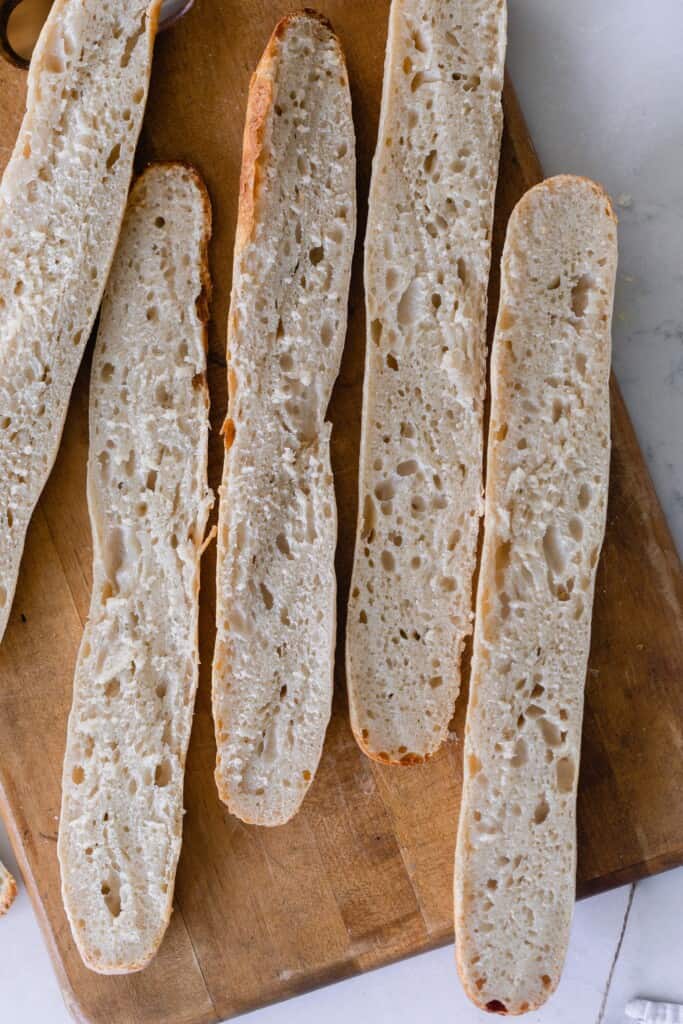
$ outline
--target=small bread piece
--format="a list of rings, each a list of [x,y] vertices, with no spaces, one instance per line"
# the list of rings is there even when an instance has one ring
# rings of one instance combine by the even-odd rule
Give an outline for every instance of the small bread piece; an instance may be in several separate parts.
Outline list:
[[[97,973],[123,973],[142,969],[157,951],[170,917],[176,868],[181,845],[183,777],[198,674],[197,631],[200,557],[211,497],[207,484],[208,393],[205,381],[205,360],[210,214],[209,198],[196,172],[178,163],[150,166],[134,185],[105,295],[91,373],[88,496],[93,536],[93,588],[89,615],[78,657],[64,766],[58,852],[62,873],[62,895],[74,938],[86,965]]]
[[[3,916],[10,908],[15,898],[17,889],[15,879],[7,869],[4,864],[0,860],[0,916]]]
[[[501,297],[492,355],[484,543],[478,587],[470,692],[465,739],[464,779],[455,864],[455,919],[457,963],[466,992],[479,1007],[502,1013],[520,1014],[543,1003],[558,983],[566,953],[573,910],[576,860],[575,815],[584,687],[588,659],[595,574],[605,526],[610,450],[609,385],[612,310],[617,260],[616,223],[608,197],[596,184],[581,178],[561,176],[533,188],[520,200],[509,222],[502,262]]]
[[[131,175],[133,158],[146,101],[159,0],[55,0],[36,46],[28,76],[27,110],[0,188],[0,235],[3,244],[0,265],[0,599],[0,641],[7,625],[29,520],[56,457],[74,379],[99,306],[123,216]]]
[[[217,584],[217,634],[213,670],[213,704],[217,744],[216,780],[220,797],[241,820],[262,825],[282,824],[296,813],[317,769],[331,708],[336,612],[335,554],[337,519],[329,449],[331,427],[324,421],[345,338],[349,281],[355,233],[355,147],[348,80],[341,47],[328,22],[312,12],[288,16],[277,25],[252,79],[247,110],[228,340],[229,409],[224,429],[226,450],[220,503]]]
[[[361,747],[372,759],[410,765],[427,759],[444,741],[460,685],[460,657],[472,623],[471,591],[482,503],[483,420],[486,352],[486,317],[492,225],[502,126],[501,98],[506,31],[505,0],[392,0],[378,141],[374,160],[365,247],[365,275],[367,332],[359,487],[359,518],[347,626],[347,676],[352,728]]]

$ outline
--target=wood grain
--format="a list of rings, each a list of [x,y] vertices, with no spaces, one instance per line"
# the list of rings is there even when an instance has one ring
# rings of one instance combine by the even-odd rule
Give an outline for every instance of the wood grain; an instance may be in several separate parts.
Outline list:
[[[100,978],[82,967],[61,906],[55,845],[62,759],[75,659],[91,584],[91,546],[85,498],[88,357],[77,381],[58,461],[32,522],[10,625],[0,652],[0,804],[66,998],[77,1020],[97,1022],[192,1024],[211,1022],[452,940],[451,874],[461,777],[461,742],[466,695],[459,698],[449,743],[429,765],[402,770],[372,764],[358,751],[348,728],[341,642],[338,649],[334,712],[318,776],[297,819],[278,830],[248,827],[233,819],[218,801],[213,780],[215,751],[209,701],[209,671],[213,641],[213,547],[204,559],[201,624],[202,672],[186,778],[184,841],[171,926],[154,963],[140,975]],[[613,388],[613,459],[607,537],[599,571],[587,695],[579,803],[579,893],[588,894],[683,862],[683,644],[683,579],[677,557],[616,384]],[[200,0],[188,16],[158,41],[152,88],[138,161],[181,157],[199,166],[212,194],[215,230],[211,254],[214,294],[209,359],[213,427],[209,470],[214,487],[220,478],[223,446],[217,433],[226,407],[225,336],[243,121],[249,78],[275,21],[290,5],[256,0],[218,4]],[[355,527],[358,446],[364,341],[364,317],[359,244],[353,274],[348,341],[331,409],[335,479],[340,513],[338,566],[341,638]],[[370,164],[376,137],[388,0],[330,0],[319,7],[332,18],[347,51],[358,139],[359,241],[363,236]],[[506,122],[494,241],[499,255],[508,213],[525,189],[540,179],[541,171],[509,83],[504,94]],[[25,77],[4,64],[0,69],[0,165],[5,165],[23,112]],[[498,277],[493,273],[490,304],[495,311]]]

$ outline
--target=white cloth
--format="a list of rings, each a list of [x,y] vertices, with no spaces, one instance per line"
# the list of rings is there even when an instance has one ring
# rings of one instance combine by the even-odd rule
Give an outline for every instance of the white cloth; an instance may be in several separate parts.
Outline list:
[[[683,1024],[683,1005],[677,1004],[651,1001],[643,999],[638,999],[630,1001],[625,1009],[627,1018],[640,1024]]]

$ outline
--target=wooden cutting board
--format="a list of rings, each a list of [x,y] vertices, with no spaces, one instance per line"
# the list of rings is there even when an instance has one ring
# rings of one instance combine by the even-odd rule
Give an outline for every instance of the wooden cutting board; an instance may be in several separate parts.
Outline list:
[[[319,772],[300,814],[286,827],[270,830],[242,825],[219,803],[213,781],[215,751],[209,694],[214,611],[214,547],[204,557],[201,627],[202,674],[187,768],[184,835],[173,918],[159,955],[141,975],[101,978],[82,967],[61,906],[56,846],[62,757],[76,651],[88,605],[91,576],[91,546],[85,499],[88,358],[78,378],[58,461],[32,522],[10,625],[0,652],[0,804],[68,1004],[80,1021],[193,1023],[214,1021],[451,941],[452,858],[459,802],[465,694],[458,701],[450,740],[429,765],[405,770],[378,766],[360,755],[348,726],[341,640],[338,646],[335,705]],[[579,800],[579,894],[592,893],[683,862],[683,582],[680,565],[618,390],[614,384],[612,476],[607,536],[599,570],[589,673]],[[209,184],[215,224],[211,255],[214,295],[209,360],[213,428],[209,470],[214,487],[221,476],[222,446],[218,432],[226,407],[225,334],[243,119],[249,78],[275,21],[290,5],[262,0],[198,1],[193,11],[157,43],[154,77],[138,160],[181,158],[195,163]],[[364,340],[360,253],[371,159],[376,138],[388,0],[330,0],[319,5],[332,18],[347,51],[358,139],[359,227],[347,347],[332,404],[334,468],[340,515],[338,560],[341,638],[356,518],[356,479]],[[540,179],[541,171],[509,83],[505,93],[506,123],[496,215],[496,249],[499,256],[507,215],[525,189]],[[25,77],[4,64],[0,69],[0,165],[5,165],[23,110]],[[496,309],[497,282],[494,274],[490,304]]]

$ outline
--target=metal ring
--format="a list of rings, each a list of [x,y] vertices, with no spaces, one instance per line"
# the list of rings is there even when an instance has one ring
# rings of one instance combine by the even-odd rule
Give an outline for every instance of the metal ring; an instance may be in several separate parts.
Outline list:
[[[30,61],[18,54],[12,47],[8,37],[8,26],[11,15],[15,9],[23,0],[0,0],[0,54],[3,58],[16,67],[25,70],[29,67]]]
[[[0,56],[13,65],[23,70],[27,70],[30,65],[30,60],[23,57],[14,50],[9,40],[8,33],[9,20],[14,10],[21,4],[22,0],[0,0]],[[183,17],[194,4],[194,0],[163,0],[159,19],[158,32],[164,31]]]

